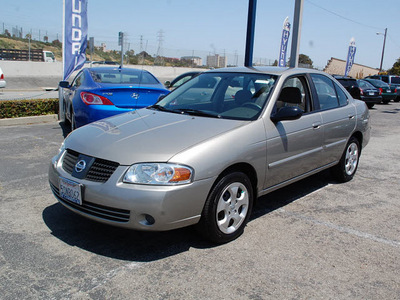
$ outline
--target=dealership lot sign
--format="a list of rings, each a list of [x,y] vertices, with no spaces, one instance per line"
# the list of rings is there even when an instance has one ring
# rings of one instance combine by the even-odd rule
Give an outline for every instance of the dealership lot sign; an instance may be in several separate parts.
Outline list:
[[[65,80],[70,76],[72,72],[82,67],[86,60],[87,36],[88,27],[87,16],[87,0],[64,0],[64,27],[63,34],[64,38],[63,47],[63,79]]]

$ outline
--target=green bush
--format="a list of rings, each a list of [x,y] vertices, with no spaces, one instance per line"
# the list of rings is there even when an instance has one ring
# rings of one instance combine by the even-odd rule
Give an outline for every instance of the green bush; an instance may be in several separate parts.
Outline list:
[[[50,99],[44,99],[22,100],[18,100],[0,101],[0,119],[5,118],[9,118],[22,117],[43,115],[50,114],[58,114],[59,110],[59,100],[55,98]]]

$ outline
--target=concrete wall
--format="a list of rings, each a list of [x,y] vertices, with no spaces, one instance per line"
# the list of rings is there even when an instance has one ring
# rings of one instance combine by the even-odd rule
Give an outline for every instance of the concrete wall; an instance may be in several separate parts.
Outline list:
[[[0,61],[0,66],[3,71],[7,85],[6,89],[41,89],[49,87],[57,87],[59,81],[62,80],[62,62],[55,62],[51,63],[41,62],[11,61],[4,61]],[[159,79],[162,83],[167,80],[171,80],[181,74],[193,70],[205,71],[205,69],[174,67],[151,66],[129,65],[125,65],[124,67],[143,69],[150,72]],[[90,65],[85,63],[85,67]],[[70,82],[72,79],[74,74],[70,78]]]
[[[377,69],[355,63],[352,67],[348,75],[348,76],[359,79],[367,76],[379,74],[379,70]],[[346,67],[346,61],[332,57],[328,62],[327,66],[325,67],[324,72],[327,72],[328,74],[335,75],[344,75],[344,74]]]

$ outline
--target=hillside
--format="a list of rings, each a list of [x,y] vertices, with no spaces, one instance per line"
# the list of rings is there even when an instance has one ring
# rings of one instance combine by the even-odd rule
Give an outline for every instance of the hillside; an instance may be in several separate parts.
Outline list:
[[[29,39],[10,38],[0,34],[0,48],[24,50],[28,50],[30,45],[31,49],[41,49],[51,51],[53,52],[57,60],[62,61],[62,47],[60,41],[53,41],[52,43],[48,43],[36,41],[32,41],[29,43]]]
[[[32,40],[30,41],[26,38],[18,38],[0,34],[0,48],[10,49],[27,50],[31,47],[31,49],[40,49],[52,51],[58,61],[62,61],[62,44],[58,39],[51,42],[44,42]],[[144,51],[137,54],[132,50],[125,52],[124,64],[158,65],[180,67],[192,67],[192,61],[179,60],[163,57],[153,57]],[[121,56],[120,51],[110,50],[112,51],[103,51],[100,47],[96,47],[92,56],[90,56],[88,49],[86,55],[87,61],[110,61],[119,63],[121,60]]]

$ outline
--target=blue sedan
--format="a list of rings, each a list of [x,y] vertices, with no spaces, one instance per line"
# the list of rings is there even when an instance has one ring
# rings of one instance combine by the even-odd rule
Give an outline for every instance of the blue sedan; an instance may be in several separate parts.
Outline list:
[[[60,98],[64,113],[63,119],[71,124],[71,129],[73,130],[86,124],[108,117],[148,106],[154,104],[158,100],[160,96],[168,94],[169,90],[165,89],[158,79],[149,72],[144,70],[128,68],[110,67],[95,67],[93,68],[85,68],[80,71],[73,80],[71,84],[67,81],[61,81],[59,85],[63,88]]]

